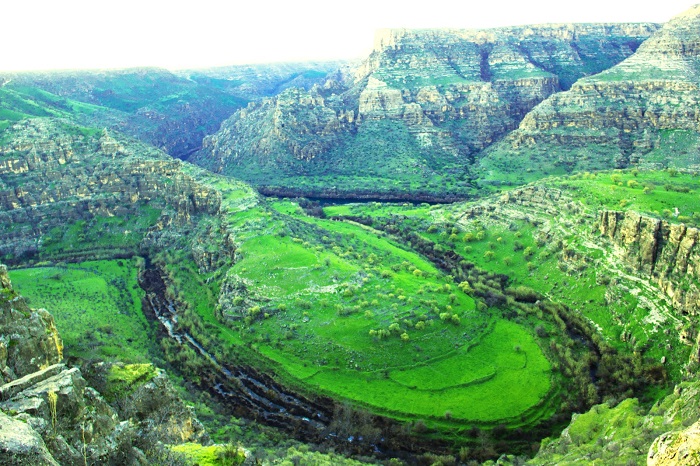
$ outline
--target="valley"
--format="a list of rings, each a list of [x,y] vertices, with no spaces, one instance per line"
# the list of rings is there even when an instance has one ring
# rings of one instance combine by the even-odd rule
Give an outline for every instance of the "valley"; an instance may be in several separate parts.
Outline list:
[[[697,455],[700,275],[700,187],[697,160],[697,27],[700,9],[696,6],[665,24],[551,25],[480,30],[384,30],[377,33],[374,50],[364,62],[297,63],[172,72],[157,69],[0,75],[0,264],[0,334],[0,422],[26,425],[22,439],[0,432],[0,465],[41,456],[41,464],[504,464],[692,464]],[[683,450],[687,463],[667,462]]]

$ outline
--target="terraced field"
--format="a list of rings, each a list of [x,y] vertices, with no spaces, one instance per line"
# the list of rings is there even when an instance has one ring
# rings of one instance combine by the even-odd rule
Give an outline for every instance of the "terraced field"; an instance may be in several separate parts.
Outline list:
[[[378,413],[402,419],[423,420],[437,426],[494,425],[504,423],[515,426],[539,422],[553,414],[551,399],[554,394],[550,364],[530,331],[501,317],[501,313],[480,305],[424,257],[384,233],[352,222],[340,222],[307,216],[295,201],[255,202],[242,209],[231,209],[226,218],[229,230],[235,232],[237,261],[226,273],[199,274],[195,265],[171,250],[162,260],[186,302],[192,303],[209,336],[224,342],[226,347],[268,366],[280,379],[304,389],[344,399]]]

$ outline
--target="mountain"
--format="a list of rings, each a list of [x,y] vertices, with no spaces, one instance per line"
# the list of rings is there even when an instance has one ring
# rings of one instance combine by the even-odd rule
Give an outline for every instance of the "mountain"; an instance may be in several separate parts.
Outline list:
[[[288,65],[185,71],[136,70],[5,77],[0,88],[0,263],[0,316],[0,464],[33,463],[179,464],[241,463],[244,443],[248,463],[311,464],[475,464],[541,464],[697,462],[698,428],[700,197],[690,150],[696,129],[692,73],[698,7],[664,25],[551,25],[476,31],[392,30],[378,32],[375,52],[361,65],[329,72]],[[214,170],[253,180],[263,193],[365,198],[371,202],[327,204],[308,200],[261,196],[250,184],[174,158],[148,140],[152,124],[133,115],[156,115],[165,140],[183,148],[208,132],[197,126],[225,107],[224,97],[254,99],[228,119],[192,159]],[[635,148],[643,148],[640,132],[668,144],[651,148],[640,168],[570,173],[566,164],[551,162],[585,150],[580,169],[610,166],[623,134]],[[503,181],[516,184],[557,170],[565,174],[498,191]],[[678,169],[652,159],[662,152]],[[376,198],[411,199],[403,203],[380,203]],[[590,136],[602,127],[594,152]]]
[[[619,25],[552,25],[480,30],[387,30],[378,32],[373,53],[351,73],[346,70],[310,90],[289,89],[274,98],[252,103],[223,123],[220,132],[206,139],[202,150],[190,160],[216,172],[237,176],[269,191],[287,194],[298,192],[329,197],[350,195],[400,198],[408,191],[419,197],[460,197],[472,192],[470,167],[478,153],[512,130],[535,105],[584,76],[602,71],[630,56],[658,27],[650,24]]]
[[[203,137],[218,130],[220,123],[252,100],[272,95],[291,85],[308,87],[323,80],[328,72],[336,70],[343,62],[318,62],[240,66],[199,70],[172,72],[164,69],[144,68],[108,71],[66,71],[4,74],[0,76],[0,120],[15,120],[23,115],[48,116],[71,115],[84,125],[94,127],[106,127],[132,136],[162,149],[174,157],[184,159],[200,148]],[[13,112],[12,108],[19,109],[19,114]]]
[[[519,128],[488,150],[481,164],[483,170],[482,177],[488,182],[521,181],[545,174],[567,173],[573,171],[631,167],[672,167],[696,169],[700,167],[698,119],[698,88],[700,84],[698,46],[700,42],[700,7],[696,6],[674,18],[640,46],[636,53],[619,64],[596,75],[578,80],[569,91],[553,95],[532,110],[520,124]]]

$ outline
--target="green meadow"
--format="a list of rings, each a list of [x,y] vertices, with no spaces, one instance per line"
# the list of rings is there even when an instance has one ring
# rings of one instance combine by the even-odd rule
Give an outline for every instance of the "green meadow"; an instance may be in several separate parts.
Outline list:
[[[197,175],[222,193],[223,214],[219,219],[202,219],[198,232],[227,228],[235,242],[235,259],[206,272],[198,266],[187,248],[169,248],[152,258],[168,272],[171,293],[187,306],[179,322],[222,362],[254,364],[299,390],[325,394],[397,419],[421,421],[435,428],[531,426],[554,415],[562,377],[552,360],[547,335],[556,335],[556,328],[535,308],[529,316],[506,301],[490,308],[470,289],[443,272],[415,244],[398,234],[406,230],[439,253],[453,253],[465,263],[508,279],[508,288],[513,296],[535,292],[576,309],[597,326],[608,345],[624,351],[623,331],[653,358],[667,357],[671,375],[675,378],[688,352],[668,350],[659,328],[644,322],[646,310],[632,293],[607,306],[605,272],[582,261],[561,262],[563,251],[585,247],[576,212],[563,209],[559,221],[571,230],[557,242],[544,241],[539,224],[520,217],[507,222],[463,216],[470,203],[445,205],[364,203],[324,207],[327,218],[309,217],[295,200],[263,200],[245,185],[212,176]],[[65,341],[69,356],[114,359],[138,363],[147,362],[153,330],[141,313],[136,261],[129,260],[47,265],[11,271],[12,280],[33,306],[51,308]],[[676,172],[611,172],[595,175],[583,174],[547,181],[593,210],[620,207],[692,223],[698,207],[694,177]],[[45,257],[99,230],[103,235],[90,240],[92,245],[107,241],[113,224],[120,228],[119,219],[98,219],[89,227],[78,223],[47,234]],[[380,229],[354,222],[352,218],[370,218],[390,226]],[[178,357],[195,373],[198,367],[186,351]],[[590,264],[602,259],[600,251],[588,250]],[[158,211],[147,209],[144,224],[152,223]]]
[[[14,287],[28,300],[31,307],[48,309],[53,315],[64,342],[65,356],[87,360],[94,359],[117,360],[125,362],[142,363],[150,362],[149,352],[153,343],[154,330],[141,311],[142,291],[137,283],[137,268],[134,260],[104,260],[10,270],[10,276]]]
[[[226,222],[236,234],[238,259],[216,287],[207,275],[200,276],[193,264],[171,251],[162,258],[182,299],[190,303],[210,339],[218,340],[220,359],[237,352],[237,358],[251,358],[274,371],[277,377],[304,390],[323,393],[396,418],[427,421],[437,426],[492,425],[504,423],[513,426],[533,424],[554,414],[547,401],[553,396],[551,367],[530,331],[487,310],[478,310],[474,298],[460,290],[453,281],[422,256],[379,231],[358,224],[308,217],[293,201],[277,201],[229,213]],[[220,289],[228,290],[224,302],[217,298]]]

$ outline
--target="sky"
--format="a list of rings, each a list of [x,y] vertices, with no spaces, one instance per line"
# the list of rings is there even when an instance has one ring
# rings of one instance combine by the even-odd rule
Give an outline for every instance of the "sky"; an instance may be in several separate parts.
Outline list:
[[[347,0],[343,1],[299,0],[280,1],[265,0],[13,0],[2,6],[0,65],[1,71],[118,68],[144,66],[156,66],[174,69],[275,62],[363,58],[371,51],[375,30],[382,28],[484,28],[528,24],[572,22],[663,22],[691,7],[697,0],[632,1],[628,0],[587,0],[583,2],[540,0],[516,1],[474,0]]]

